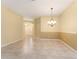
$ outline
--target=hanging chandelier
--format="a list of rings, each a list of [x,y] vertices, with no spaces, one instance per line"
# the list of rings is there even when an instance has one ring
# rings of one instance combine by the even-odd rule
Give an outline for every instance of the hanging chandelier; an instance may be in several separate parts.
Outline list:
[[[51,17],[49,21],[48,20],[48,25],[52,27],[56,24],[56,22],[53,18],[52,14],[53,8],[51,8],[51,12],[50,17]]]

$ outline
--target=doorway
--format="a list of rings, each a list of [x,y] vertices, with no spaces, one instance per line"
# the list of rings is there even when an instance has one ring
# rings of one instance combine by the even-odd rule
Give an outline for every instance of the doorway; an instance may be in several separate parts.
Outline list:
[[[33,23],[31,22],[24,22],[24,26],[25,36],[33,36]]]

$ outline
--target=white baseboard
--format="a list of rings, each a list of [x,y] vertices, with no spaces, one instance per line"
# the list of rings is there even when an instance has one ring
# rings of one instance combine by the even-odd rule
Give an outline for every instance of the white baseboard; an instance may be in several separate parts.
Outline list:
[[[1,44],[1,48],[5,47],[9,45],[17,42],[23,39],[20,39],[15,41],[2,45]]]
[[[70,49],[71,49],[72,52],[77,53],[77,51],[70,46],[62,40],[59,40],[63,42],[62,43],[68,47]]]

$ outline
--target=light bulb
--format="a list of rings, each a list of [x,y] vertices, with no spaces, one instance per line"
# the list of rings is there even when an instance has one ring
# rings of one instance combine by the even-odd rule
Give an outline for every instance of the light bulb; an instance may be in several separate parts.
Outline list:
[[[50,20],[49,22],[48,20],[48,24],[51,24]]]
[[[53,21],[52,19],[51,23],[55,22]]]
[[[56,23],[56,21],[53,22]]]

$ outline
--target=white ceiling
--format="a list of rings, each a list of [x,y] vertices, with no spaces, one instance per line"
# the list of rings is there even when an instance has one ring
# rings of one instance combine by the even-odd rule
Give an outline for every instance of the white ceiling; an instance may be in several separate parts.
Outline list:
[[[45,16],[49,16],[51,11],[50,9],[51,7],[54,8],[53,13],[54,16],[56,16],[62,13],[73,1],[74,0],[34,0],[36,1],[28,0],[2,0],[2,4],[4,4],[9,8],[21,15],[25,17],[36,18],[34,17]]]

